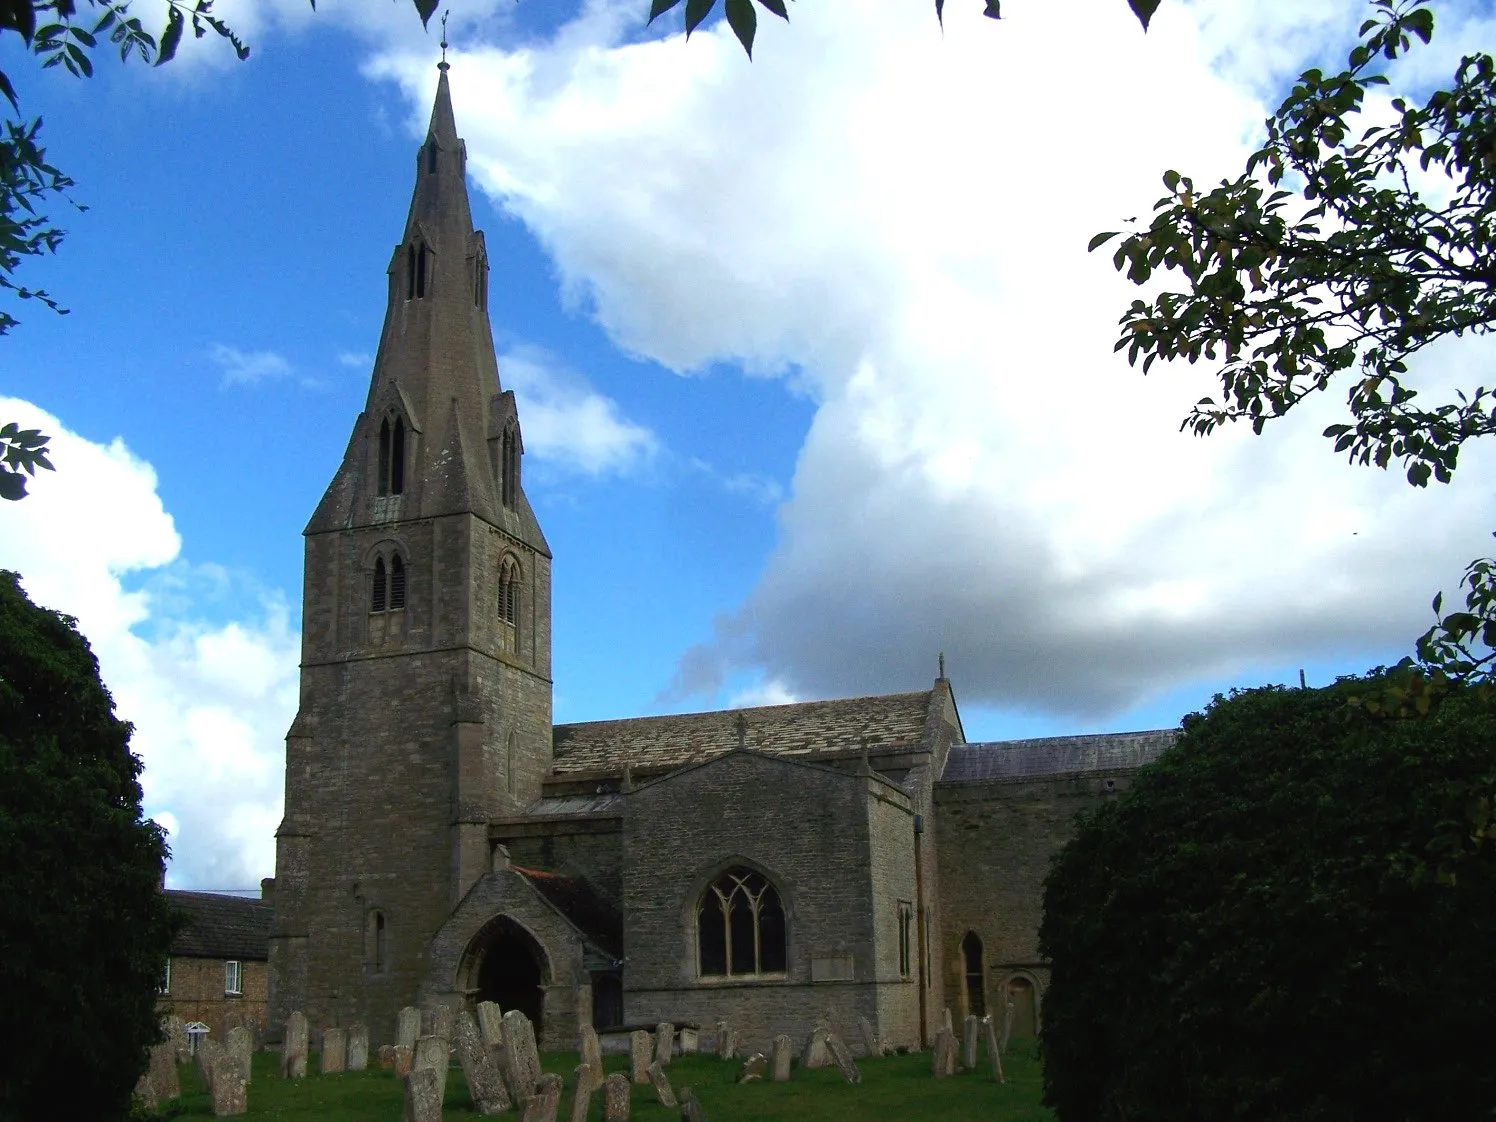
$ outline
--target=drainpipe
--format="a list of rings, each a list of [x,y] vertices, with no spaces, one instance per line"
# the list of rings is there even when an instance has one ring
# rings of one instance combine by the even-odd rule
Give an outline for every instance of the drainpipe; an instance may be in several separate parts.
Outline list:
[[[922,1051],[927,1045],[926,1027],[927,1023],[927,989],[929,980],[926,976],[927,953],[925,932],[926,928],[924,887],[923,882],[922,837],[924,830],[924,823],[922,814],[915,814],[913,822],[916,889],[916,922],[918,945],[919,1011],[919,1046]]]

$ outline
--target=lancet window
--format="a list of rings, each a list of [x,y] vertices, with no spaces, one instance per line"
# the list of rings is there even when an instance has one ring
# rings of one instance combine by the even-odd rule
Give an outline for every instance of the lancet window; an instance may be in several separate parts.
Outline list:
[[[519,604],[521,581],[521,574],[518,565],[512,557],[506,556],[501,564],[498,588],[498,613],[501,621],[511,626],[517,626],[519,615]]]
[[[407,299],[423,298],[427,295],[429,276],[431,269],[431,252],[422,241],[407,246]]]
[[[439,147],[435,139],[430,139],[425,147],[425,155],[426,169],[428,173],[435,173],[438,169],[438,157]]]
[[[502,501],[504,506],[511,509],[516,507],[519,488],[520,458],[520,448],[518,434],[512,425],[505,429],[501,442],[501,451],[500,466]]]
[[[371,591],[370,610],[375,613],[403,609],[406,605],[406,592],[407,588],[406,571],[402,558],[398,552],[390,555],[388,564],[383,554],[375,559]]]
[[[397,416],[387,417],[382,420],[379,432],[378,495],[398,495],[403,493],[405,470],[406,428],[402,417]]]
[[[787,955],[785,915],[778,892],[765,876],[751,869],[739,866],[728,869],[709,885],[702,895],[697,908],[698,970],[703,978],[783,975],[786,970]]]

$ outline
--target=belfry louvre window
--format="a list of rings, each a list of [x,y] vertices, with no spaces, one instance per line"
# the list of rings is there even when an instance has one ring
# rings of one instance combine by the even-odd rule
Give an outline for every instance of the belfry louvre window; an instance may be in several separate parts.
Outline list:
[[[420,243],[407,246],[407,299],[423,298],[427,296],[430,252],[424,243]]]
[[[370,610],[375,613],[403,609],[406,605],[406,570],[401,557],[397,552],[390,557],[388,565],[383,555],[375,559],[371,593]]]
[[[381,557],[376,559],[372,586],[371,607],[371,612],[382,612],[388,609],[388,574],[384,559]]]
[[[744,867],[732,867],[720,875],[704,892],[697,909],[698,958],[699,974],[703,977],[727,977],[781,975],[786,971],[786,928],[784,912],[777,890],[763,875]]]
[[[381,423],[378,439],[378,494],[382,496],[389,495],[403,494],[405,458],[406,430],[402,417],[384,418]]]
[[[404,609],[406,602],[406,573],[401,557],[397,554],[392,557],[390,569],[390,587],[389,608],[394,609]]]
[[[513,626],[517,625],[519,614],[519,602],[520,574],[518,566],[512,558],[506,557],[501,565],[498,592],[498,607],[500,619],[505,623]]]

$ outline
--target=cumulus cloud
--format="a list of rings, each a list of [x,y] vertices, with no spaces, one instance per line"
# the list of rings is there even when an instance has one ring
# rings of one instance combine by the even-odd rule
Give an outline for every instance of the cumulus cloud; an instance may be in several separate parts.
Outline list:
[[[157,492],[157,474],[117,439],[102,445],[70,432],[60,420],[24,401],[0,398],[0,415],[49,432],[55,471],[38,478],[27,500],[5,505],[0,565],[18,571],[33,602],[74,616],[92,646],[120,717],[136,725],[131,747],[146,763],[142,779],[146,813],[168,828],[173,854],[168,883],[180,887],[247,888],[274,871],[274,831],[281,815],[284,733],[296,711],[299,637],[283,597],[256,591],[252,583],[214,565],[194,566],[181,559],[182,542]]]
[[[550,466],[587,475],[626,474],[647,462],[659,449],[659,442],[650,430],[624,418],[616,401],[604,395],[541,348],[528,346],[513,349],[500,358],[501,379],[516,394],[526,451]]]
[[[246,351],[219,342],[213,345],[208,352],[209,360],[221,370],[221,385],[226,388],[234,386],[253,385],[286,377],[292,373],[292,367],[284,357],[273,351]]]
[[[1318,435],[1337,403],[1328,397],[1258,438],[1236,430],[1201,441],[1178,432],[1178,421],[1212,385],[1200,369],[1158,369],[1146,379],[1111,353],[1118,315],[1135,293],[1084,246],[1091,234],[1148,210],[1171,166],[1205,183],[1238,171],[1282,85],[1301,64],[1337,61],[1361,13],[1334,2],[1166,4],[1145,37],[1121,2],[1100,4],[1079,21],[1065,4],[1009,5],[1000,24],[960,7],[948,11],[944,35],[926,8],[901,1],[828,0],[797,10],[792,27],[766,20],[751,65],[722,26],[691,39],[625,40],[636,0],[598,1],[548,42],[467,51],[454,69],[454,96],[476,181],[548,247],[568,292],[626,349],[684,373],[729,360],[752,374],[790,374],[819,404],[779,518],[779,539],[756,587],[707,641],[682,656],[672,694],[712,694],[747,673],[803,697],[906,687],[927,677],[932,651],[949,651],[964,699],[1096,718],[1191,681],[1224,677],[1252,664],[1404,646],[1424,626],[1430,592],[1453,582],[1496,518],[1496,503],[1475,488],[1486,458],[1472,449],[1453,488],[1414,493],[1397,476],[1347,467]],[[393,45],[367,68],[406,90],[415,130],[423,126],[434,78],[428,57]]]

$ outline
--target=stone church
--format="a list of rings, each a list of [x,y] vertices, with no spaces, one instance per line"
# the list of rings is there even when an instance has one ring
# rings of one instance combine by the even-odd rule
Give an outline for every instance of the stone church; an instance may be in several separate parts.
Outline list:
[[[1115,791],[1173,739],[1170,731],[967,744],[954,691],[944,673],[914,692],[697,714],[552,725],[551,551],[524,489],[522,423],[512,391],[502,390],[487,308],[489,260],[471,214],[444,62],[404,232],[388,267],[388,305],[367,398],[338,469],[306,528],[300,709],[287,735],[284,819],[278,830],[270,952],[270,1024],[299,1009],[318,1027],[363,1020],[375,1045],[392,1040],[400,1006],[492,1000],[530,1015],[544,1048],[572,1048],[580,1021],[607,1028],[730,1021],[751,1048],[824,1018],[849,1037],[864,1016],[891,1046],[924,1046],[948,1006],[957,1017],[1014,1002],[1019,1034],[1039,1027],[1047,972],[1036,950],[1043,878],[1076,810]]]

